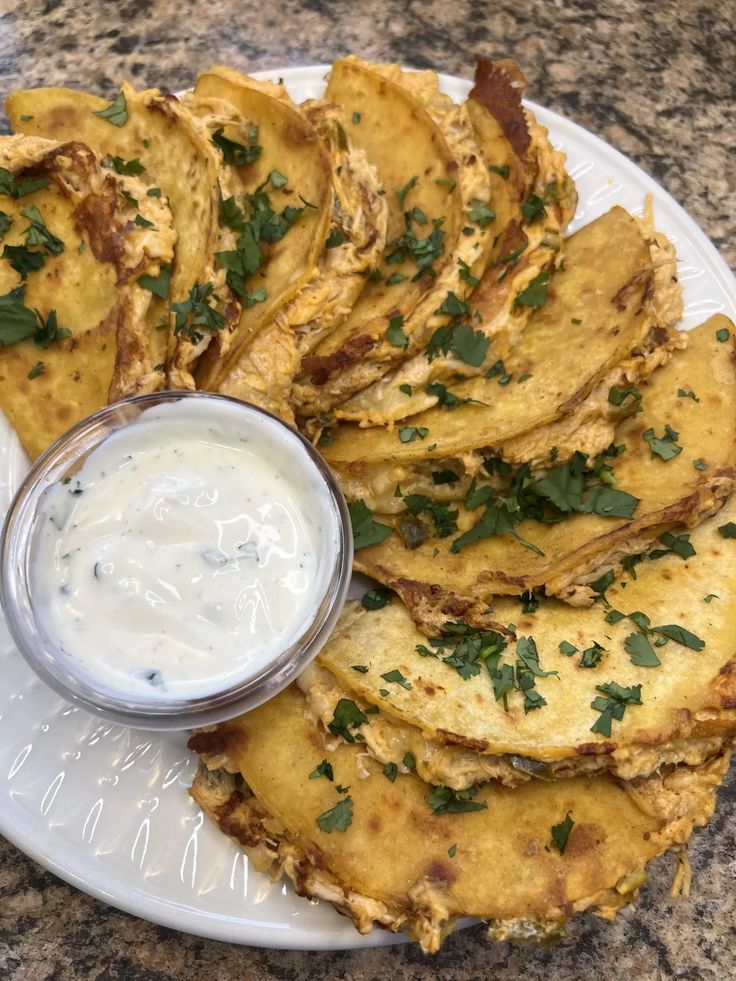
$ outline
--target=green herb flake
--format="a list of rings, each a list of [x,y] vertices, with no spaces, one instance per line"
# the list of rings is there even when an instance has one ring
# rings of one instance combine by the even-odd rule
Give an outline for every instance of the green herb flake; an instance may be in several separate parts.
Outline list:
[[[661,662],[655,653],[650,641],[646,634],[641,632],[634,632],[626,637],[624,644],[624,648],[629,655],[632,663],[641,667],[659,667]]]
[[[551,828],[551,844],[561,855],[565,852],[570,834],[575,824],[574,820],[570,817],[572,812],[568,811],[565,816],[564,820]]]
[[[736,539],[736,523],[732,522],[727,523],[718,527],[718,534],[725,539]]]
[[[367,610],[372,611],[380,609],[390,603],[394,596],[393,590],[387,587],[374,587],[364,593],[361,599],[361,605]]]
[[[480,229],[484,230],[494,221],[496,216],[493,210],[481,202],[470,202],[474,205],[468,213],[468,219],[478,225]]]
[[[725,343],[729,339],[730,335],[730,331],[726,328],[720,328],[715,332],[715,336],[718,342]]]
[[[384,680],[390,683],[396,683],[407,690],[412,690],[412,685],[405,677],[400,670],[395,669],[380,675]]]
[[[40,361],[37,361],[33,368],[29,371],[27,376],[29,380],[33,380],[43,374],[45,370],[44,362]]]
[[[353,124],[359,124],[361,121],[361,113],[357,111],[355,111],[352,115],[352,120]]]
[[[356,551],[374,544],[380,544],[391,534],[392,530],[390,526],[374,521],[370,510],[362,499],[358,499],[349,506],[349,511],[354,541],[354,547]]]
[[[665,546],[663,549],[654,549],[649,554],[650,559],[655,560],[669,554],[674,554],[683,559],[687,559],[696,555],[696,551],[690,542],[690,534],[676,535],[670,532],[666,532],[659,536],[658,541]]]
[[[477,795],[479,788],[475,786],[462,790],[454,790],[445,786],[433,786],[427,798],[428,803],[434,815],[439,815],[447,813],[465,813],[483,810],[487,808],[487,803],[479,802],[474,799]]]
[[[245,145],[229,139],[224,136],[224,128],[220,127],[212,135],[211,142],[221,151],[225,164],[240,167],[250,165],[261,157],[262,147],[257,143],[258,137],[258,126],[251,126],[248,133],[249,145]]]
[[[353,799],[349,796],[339,802],[333,807],[317,817],[316,821],[319,828],[324,832],[330,834],[333,830],[345,832],[352,822],[353,816]]]
[[[571,323],[574,325],[581,325],[583,321],[581,320],[583,319],[575,318],[571,318]]]
[[[403,315],[398,314],[389,318],[389,325],[386,332],[387,339],[392,345],[403,348],[408,346],[409,340],[403,329],[404,319]]]
[[[25,114],[21,114],[19,119],[23,122],[28,122],[33,120],[34,119],[34,115]]]
[[[461,259],[458,259],[458,264],[460,268],[460,279],[472,287],[479,285],[480,279],[472,275],[470,266]]]
[[[693,466],[696,470],[703,471],[707,469],[707,465],[704,460],[701,458],[693,461]]]
[[[288,181],[288,177],[276,169],[273,169],[269,175],[269,179],[272,186],[277,189],[284,187]]]
[[[700,400],[692,390],[685,391],[684,389],[678,388],[677,392],[677,396],[681,398],[691,398],[695,402],[699,404]]]
[[[330,233],[326,241],[325,245],[327,249],[332,249],[341,246],[345,241],[343,232],[340,228],[335,228]]]
[[[403,443],[407,443],[414,442],[417,438],[423,440],[425,439],[429,431],[426,427],[402,427],[398,430],[400,441]]]
[[[527,287],[516,295],[514,302],[516,306],[522,307],[537,308],[543,306],[547,299],[547,294],[549,278],[549,272],[543,271],[531,280]]]
[[[11,226],[13,221],[12,217],[8,214],[4,212],[0,211],[0,240],[6,235],[9,230]]]
[[[150,187],[146,193],[148,197],[155,198],[161,198],[162,193],[160,187]]]
[[[495,166],[497,165],[490,165],[489,167],[490,171],[497,174],[505,180],[509,179],[510,169],[509,165]]]
[[[666,423],[662,437],[656,436],[654,429],[650,428],[643,433],[643,439],[649,443],[652,458],[658,456],[664,461],[668,461],[674,458],[683,450],[676,442],[680,434],[676,432]]]
[[[390,762],[385,764],[382,771],[384,776],[391,782],[395,782],[398,772],[398,767],[396,763]]]
[[[332,765],[327,759],[323,759],[309,775],[309,779],[311,780],[324,777],[330,781],[334,781],[334,774]]]
[[[416,185],[418,181],[418,177],[413,175],[404,186],[395,191],[399,203],[399,207],[403,210],[405,205],[405,201],[408,194]]]
[[[104,109],[93,113],[116,127],[122,127],[128,120],[128,116],[126,99],[124,93],[121,91],[113,102]]]
[[[112,156],[110,159],[111,165],[118,174],[130,176],[139,176],[145,172],[145,168],[141,163],[140,158],[135,158],[129,161],[125,161],[121,156]]]
[[[526,224],[529,225],[541,219],[546,214],[545,201],[536,194],[532,194],[527,201],[521,205],[521,210]]]
[[[609,389],[608,400],[610,404],[619,407],[629,398],[633,399],[635,403],[640,403],[642,398],[641,391],[635,386],[618,387],[614,385]]]
[[[409,278],[405,275],[400,273],[394,273],[385,279],[386,285],[395,285],[405,281]]]
[[[402,383],[404,384],[399,385],[399,391],[408,396],[412,396],[413,390],[411,385],[406,383]]]
[[[143,289],[149,290],[156,296],[163,300],[167,298],[169,294],[169,285],[171,281],[171,266],[161,266],[161,270],[157,276],[138,276],[138,285],[143,287]]]
[[[707,594],[702,600],[706,603],[710,603],[713,599],[717,599],[720,597],[716,594]]]
[[[450,858],[454,858],[456,854],[457,850],[457,843],[456,843],[449,847],[447,854]]]
[[[641,705],[641,685],[634,685],[630,687],[624,687],[613,681],[604,685],[596,686],[596,690],[602,693],[593,700],[590,707],[601,714],[589,731],[597,733],[605,737],[611,737],[612,720],[621,721],[628,705]]]
[[[416,770],[416,761],[414,755],[410,752],[406,752],[403,757],[402,762],[405,768],[409,770]]]
[[[356,742],[356,736],[349,730],[368,722],[367,717],[352,700],[341,698],[334,709],[333,718],[328,725],[329,730],[333,735],[340,736],[348,743]]]
[[[154,223],[149,220],[145,219],[141,214],[136,214],[134,221],[135,225],[145,228],[154,228]]]
[[[435,184],[439,186],[447,187],[448,191],[450,192],[454,191],[457,185],[457,181],[454,179],[435,179]]]

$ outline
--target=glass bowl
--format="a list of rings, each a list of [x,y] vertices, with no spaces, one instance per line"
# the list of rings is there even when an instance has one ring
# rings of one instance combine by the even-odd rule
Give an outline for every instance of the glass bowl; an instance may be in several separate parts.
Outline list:
[[[327,639],[341,611],[350,582],[353,554],[352,532],[347,505],[331,470],[307,439],[272,414],[237,399],[205,392],[167,391],[125,399],[96,412],[67,431],[34,463],[9,508],[0,539],[0,599],[14,643],[34,671],[65,699],[106,718],[138,729],[173,730],[213,725],[258,706],[288,685],[314,658]],[[42,627],[34,610],[31,558],[40,502],[47,487],[74,474],[87,456],[109,436],[136,420],[145,409],[185,399],[212,400],[230,403],[242,414],[244,428],[275,423],[293,443],[293,474],[315,478],[324,486],[329,514],[333,522],[334,553],[323,558],[329,563],[324,579],[327,588],[298,638],[258,673],[221,690],[190,698],[127,696],[98,684],[53,643]]]

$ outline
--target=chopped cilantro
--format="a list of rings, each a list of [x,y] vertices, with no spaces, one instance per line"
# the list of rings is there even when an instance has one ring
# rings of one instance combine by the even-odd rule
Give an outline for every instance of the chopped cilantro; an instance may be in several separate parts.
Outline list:
[[[626,652],[629,653],[631,662],[637,666],[650,667],[657,667],[661,665],[661,662],[655,653],[653,648],[646,633],[640,632],[634,632],[626,637],[624,644]]]
[[[473,786],[465,790],[454,790],[446,786],[433,786],[427,800],[433,814],[438,815],[449,813],[464,813],[482,810],[487,808],[487,803],[475,801],[479,787]]]
[[[727,523],[718,527],[718,533],[725,539],[736,539],[736,523],[732,522]]]
[[[676,442],[680,434],[676,432],[666,423],[662,437],[657,437],[653,428],[647,429],[643,434],[643,439],[649,443],[652,458],[657,455],[664,461],[668,461],[674,458],[683,450]]]
[[[600,662],[603,653],[605,649],[594,640],[592,645],[582,651],[581,657],[579,664],[579,668],[593,668]]]
[[[561,855],[565,852],[570,834],[575,824],[571,817],[571,812],[567,811],[564,820],[551,828],[551,843],[558,851]]]
[[[432,336],[426,350],[426,356],[430,362],[442,354],[447,355],[451,354],[459,360],[473,367],[480,367],[485,359],[491,341],[481,330],[475,330],[470,324],[459,322],[439,327]]]
[[[521,210],[526,224],[529,225],[540,219],[546,214],[545,201],[536,194],[532,194],[527,201],[521,205]]]
[[[356,736],[349,730],[368,722],[367,716],[360,710],[354,701],[345,698],[341,698],[334,709],[333,718],[328,725],[329,731],[351,743],[356,742]]]
[[[171,304],[171,310],[176,314],[174,331],[175,335],[182,335],[193,344],[199,344],[206,333],[212,334],[225,328],[225,318],[210,302],[214,299],[213,292],[214,288],[212,283],[208,282],[203,284],[197,283],[190,289],[187,300]]]
[[[435,185],[447,187],[448,191],[450,192],[454,191],[457,185],[457,181],[454,179],[439,179],[435,180]]]
[[[269,177],[270,182],[274,188],[279,189],[287,184],[288,178],[278,170],[275,169],[270,172]]]
[[[669,554],[674,554],[683,559],[687,559],[696,555],[696,551],[690,542],[690,534],[676,535],[670,532],[665,532],[657,539],[666,547],[663,549],[658,549],[652,550],[649,554],[650,559],[654,560]]]
[[[326,833],[330,833],[334,830],[345,832],[352,822],[353,814],[353,799],[349,796],[339,802],[333,807],[316,818],[319,829]]]
[[[225,137],[223,127],[218,128],[211,137],[211,141],[222,153],[225,163],[240,167],[248,165],[258,160],[263,148],[257,143],[258,137],[258,127],[252,126],[248,134],[249,145],[245,145]]]
[[[578,648],[567,641],[562,640],[559,645],[559,652],[568,657],[578,652]]]
[[[308,776],[310,780],[324,777],[330,781],[334,781],[334,774],[332,765],[327,759],[323,759]]]
[[[696,470],[703,471],[707,469],[707,465],[703,459],[697,459],[693,461],[693,466]]]
[[[541,307],[547,301],[547,293],[549,278],[549,272],[543,271],[531,280],[527,287],[516,295],[514,302],[516,306],[524,307],[537,308]]]
[[[720,597],[716,594],[709,594],[704,597],[704,602],[708,603],[712,602],[713,599],[717,599]]]
[[[500,176],[505,180],[507,180],[510,173],[510,169],[509,165],[495,166],[497,165],[490,165],[489,169]]]
[[[2,254],[2,258],[8,261],[12,269],[18,273],[24,281],[26,280],[29,274],[42,268],[46,262],[42,252],[29,249],[23,245],[5,245]]]
[[[385,673],[381,674],[381,676],[385,681],[398,684],[406,690],[411,690],[412,686],[399,669],[395,669]]]
[[[351,665],[351,669],[359,673],[364,674],[369,672],[369,666],[365,665],[359,665]]]
[[[414,755],[410,752],[406,752],[402,760],[403,765],[409,770],[416,770],[416,761]]]
[[[29,380],[32,380],[44,373],[45,369],[44,361],[37,361],[35,365],[32,367],[27,376]]]
[[[94,112],[94,114],[104,119],[109,123],[117,127],[122,127],[128,121],[127,102],[124,94],[122,91],[117,95],[116,99],[103,110]]]
[[[677,396],[681,398],[690,398],[697,403],[701,401],[692,390],[685,391],[684,389],[678,388],[677,392]]]
[[[396,763],[390,762],[385,764],[382,772],[392,784],[395,780],[398,772],[398,767]]]
[[[405,200],[410,191],[416,186],[418,180],[418,176],[412,176],[404,186],[395,191],[399,203],[399,207],[403,210],[405,205]]]
[[[444,469],[437,471],[432,471],[431,476],[434,485],[452,484],[460,481],[460,477],[453,471],[449,469]]]
[[[355,550],[359,550],[368,546],[381,543],[391,534],[392,530],[390,526],[374,521],[370,510],[362,499],[357,499],[349,508]]]
[[[150,221],[139,214],[136,214],[134,221],[135,225],[145,228],[153,228],[154,226],[153,222]]]
[[[352,115],[352,120],[353,124],[359,124],[361,121],[361,113],[357,111],[355,111]]]
[[[493,210],[479,201],[475,202],[471,202],[472,207],[468,214],[468,219],[477,224],[483,231],[494,220],[496,216]]]
[[[457,843],[456,843],[449,847],[447,854],[450,858],[454,858],[456,854],[457,850]]]
[[[129,161],[125,161],[121,156],[112,156],[110,159],[111,165],[118,174],[132,176],[139,176],[145,172],[145,168],[141,163],[139,158],[135,158]]]
[[[330,233],[325,244],[327,249],[332,249],[341,246],[344,242],[344,235],[341,229],[335,228]]]
[[[50,182],[47,178],[40,178],[34,177],[24,178],[18,177],[5,168],[0,167],[0,195],[7,195],[14,199],[18,199],[48,186]]]
[[[398,429],[400,441],[404,443],[414,442],[417,438],[424,440],[427,435],[429,430],[425,427],[402,427]]]
[[[408,277],[406,275],[399,273],[394,273],[387,277],[385,281],[387,285],[394,285],[406,281]],[[379,276],[380,279],[380,273]]]
[[[166,299],[169,294],[171,271],[171,265],[165,265],[161,267],[158,276],[144,275],[138,278],[138,284],[150,291],[160,298]]]
[[[148,197],[156,198],[160,198],[162,193],[160,187],[150,187],[146,193]]]
[[[413,390],[411,384],[404,383],[398,386],[399,390],[404,394],[408,396],[412,396]]]
[[[590,731],[609,737],[611,736],[611,725],[613,720],[621,721],[628,705],[641,705],[641,685],[634,685],[630,687],[624,687],[614,682],[595,687],[602,695],[597,696],[591,704],[591,708],[600,713],[599,717],[593,725]]]
[[[2,239],[11,227],[13,219],[10,215],[4,212],[0,211],[0,239]]]
[[[617,407],[621,406],[626,399],[631,398],[637,404],[641,402],[642,397],[641,393],[637,387],[633,385],[621,388],[617,386],[612,386],[609,390],[608,399],[609,403]]]
[[[480,279],[472,275],[470,266],[461,259],[458,259],[458,264],[460,267],[460,279],[472,287],[476,286],[480,283]]]
[[[730,331],[726,328],[720,328],[715,333],[716,340],[722,343],[726,342],[730,336]]]
[[[367,610],[371,611],[380,609],[384,607],[391,601],[394,596],[393,589],[378,586],[366,591],[361,598],[361,605]]]
[[[389,325],[386,332],[387,339],[392,345],[403,348],[408,346],[409,340],[403,329],[404,319],[403,315],[398,314],[389,318]]]

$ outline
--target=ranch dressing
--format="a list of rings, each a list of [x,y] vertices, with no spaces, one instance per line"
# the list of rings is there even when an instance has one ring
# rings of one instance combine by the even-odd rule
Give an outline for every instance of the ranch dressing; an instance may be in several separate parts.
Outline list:
[[[113,692],[139,699],[172,699],[201,697],[257,675],[302,635],[326,593],[338,539],[337,515],[322,478],[297,437],[275,421],[223,399],[190,398],[149,408],[94,449],[74,476],[47,489],[39,509],[31,559],[34,611],[40,627],[82,673]]]

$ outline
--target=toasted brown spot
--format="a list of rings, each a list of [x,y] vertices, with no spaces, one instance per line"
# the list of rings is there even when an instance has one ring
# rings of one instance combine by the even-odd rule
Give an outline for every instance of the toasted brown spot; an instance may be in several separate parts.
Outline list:
[[[191,736],[187,744],[189,749],[201,755],[218,755],[227,752],[233,741],[233,732],[225,729],[217,729],[212,731],[197,732]],[[247,737],[244,731],[239,740],[242,746],[246,741]]]
[[[333,374],[350,367],[363,357],[379,343],[378,339],[366,334],[349,338],[341,348],[331,354],[322,356],[310,356],[304,359],[302,366],[304,373],[309,376],[313,385],[324,385]]]
[[[456,872],[447,864],[441,861],[437,860],[429,863],[425,870],[425,875],[428,879],[443,882],[451,885],[457,877]]]
[[[583,823],[579,824],[575,824],[570,833],[565,851],[565,856],[576,857],[590,852],[594,852],[600,845],[604,837],[604,834],[601,828],[594,824],[588,823]]]
[[[371,830],[378,833],[382,829],[382,824],[380,818],[377,814],[372,814],[368,821],[368,825]]]
[[[465,737],[444,729],[437,729],[437,737],[442,741],[451,745],[458,745],[479,752],[484,752],[488,747],[488,742],[484,740]]]
[[[603,755],[612,753],[615,749],[615,743],[600,742],[598,743],[587,743],[579,745],[575,748],[575,752],[579,755],[583,756],[592,755]]]
[[[469,97],[484,106],[499,124],[516,154],[520,157],[524,155],[532,141],[521,102],[526,86],[526,80],[519,67],[513,60],[505,59],[495,62],[481,56],[476,56],[475,83]]]

